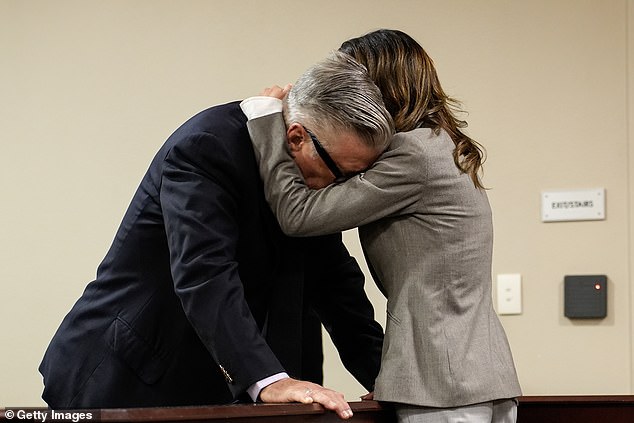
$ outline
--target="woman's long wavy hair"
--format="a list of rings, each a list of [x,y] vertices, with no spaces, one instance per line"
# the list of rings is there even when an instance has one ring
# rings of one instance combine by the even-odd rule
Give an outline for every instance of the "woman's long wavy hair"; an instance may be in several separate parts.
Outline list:
[[[484,189],[479,177],[479,173],[484,159],[484,150],[477,142],[463,133],[461,129],[467,126],[467,122],[457,118],[455,114],[461,111],[459,102],[444,93],[432,60],[418,43],[408,35],[398,30],[382,29],[344,42],[339,50],[350,55],[367,68],[371,77],[379,88],[383,96],[384,103],[394,120],[396,131],[401,132],[410,131],[419,127],[430,127],[437,135],[442,128],[448,133],[455,145],[453,156],[454,162],[461,171],[468,174],[477,188]]]

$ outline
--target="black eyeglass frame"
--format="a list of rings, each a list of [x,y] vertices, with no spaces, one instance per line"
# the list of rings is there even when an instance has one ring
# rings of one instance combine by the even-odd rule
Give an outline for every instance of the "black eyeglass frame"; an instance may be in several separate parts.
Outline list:
[[[315,135],[308,129],[302,125],[303,129],[307,132],[313,143],[318,154],[330,171],[335,177],[335,182],[342,182],[349,178],[341,171],[332,158],[324,148]]]

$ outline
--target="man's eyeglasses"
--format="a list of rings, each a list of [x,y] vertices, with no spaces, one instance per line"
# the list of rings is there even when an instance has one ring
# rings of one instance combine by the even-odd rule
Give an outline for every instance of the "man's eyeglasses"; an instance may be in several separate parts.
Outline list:
[[[328,168],[335,177],[335,182],[337,183],[345,181],[348,177],[340,170],[334,161],[324,148],[317,138],[312,132],[302,125],[303,129],[307,132],[313,143],[318,154]]]

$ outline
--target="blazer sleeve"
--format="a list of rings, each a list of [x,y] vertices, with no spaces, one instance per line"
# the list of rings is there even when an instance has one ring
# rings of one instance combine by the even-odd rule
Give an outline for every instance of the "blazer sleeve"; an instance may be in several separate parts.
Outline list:
[[[278,220],[282,229],[287,235],[300,236],[322,235],[349,229],[377,220],[383,217],[409,213],[418,200],[421,178],[424,178],[424,168],[401,148],[390,147],[369,170],[340,184],[334,184],[319,190],[312,190],[306,186],[299,170],[290,156],[286,146],[286,127],[281,113],[275,113],[247,121],[248,128],[258,162],[260,175],[264,182],[266,198]]]
[[[220,368],[234,397],[241,394],[252,384],[273,374],[284,371],[281,365],[263,338],[245,300],[243,287],[238,270],[239,264],[236,258],[239,229],[236,217],[238,213],[239,187],[237,183],[239,176],[230,153],[211,134],[199,134],[183,140],[174,146],[165,158],[160,191],[161,204],[170,253],[171,269],[176,293],[190,322]]]
[[[364,276],[356,261],[349,253],[343,244],[341,233],[332,235],[310,238],[306,248],[306,280],[307,298],[311,298],[311,303],[336,347],[342,362],[346,368],[368,391],[372,391],[379,371],[383,338],[383,329],[375,319],[373,307],[364,290]]]

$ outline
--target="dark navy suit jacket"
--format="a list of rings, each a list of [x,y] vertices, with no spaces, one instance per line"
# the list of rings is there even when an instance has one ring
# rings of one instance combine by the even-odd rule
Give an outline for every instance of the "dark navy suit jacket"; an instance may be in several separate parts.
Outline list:
[[[374,320],[373,309],[363,290],[364,276],[341,242],[341,235],[296,239],[283,236],[266,203],[245,121],[237,102],[207,109],[190,119],[171,136],[155,156],[128,209],[108,253],[98,268],[96,280],[89,284],[52,339],[40,367],[45,386],[43,398],[53,408],[94,408],[231,403],[256,381],[285,370],[295,377],[321,382],[321,339],[315,316],[327,327],[347,368],[369,391],[379,370],[382,330]]]

